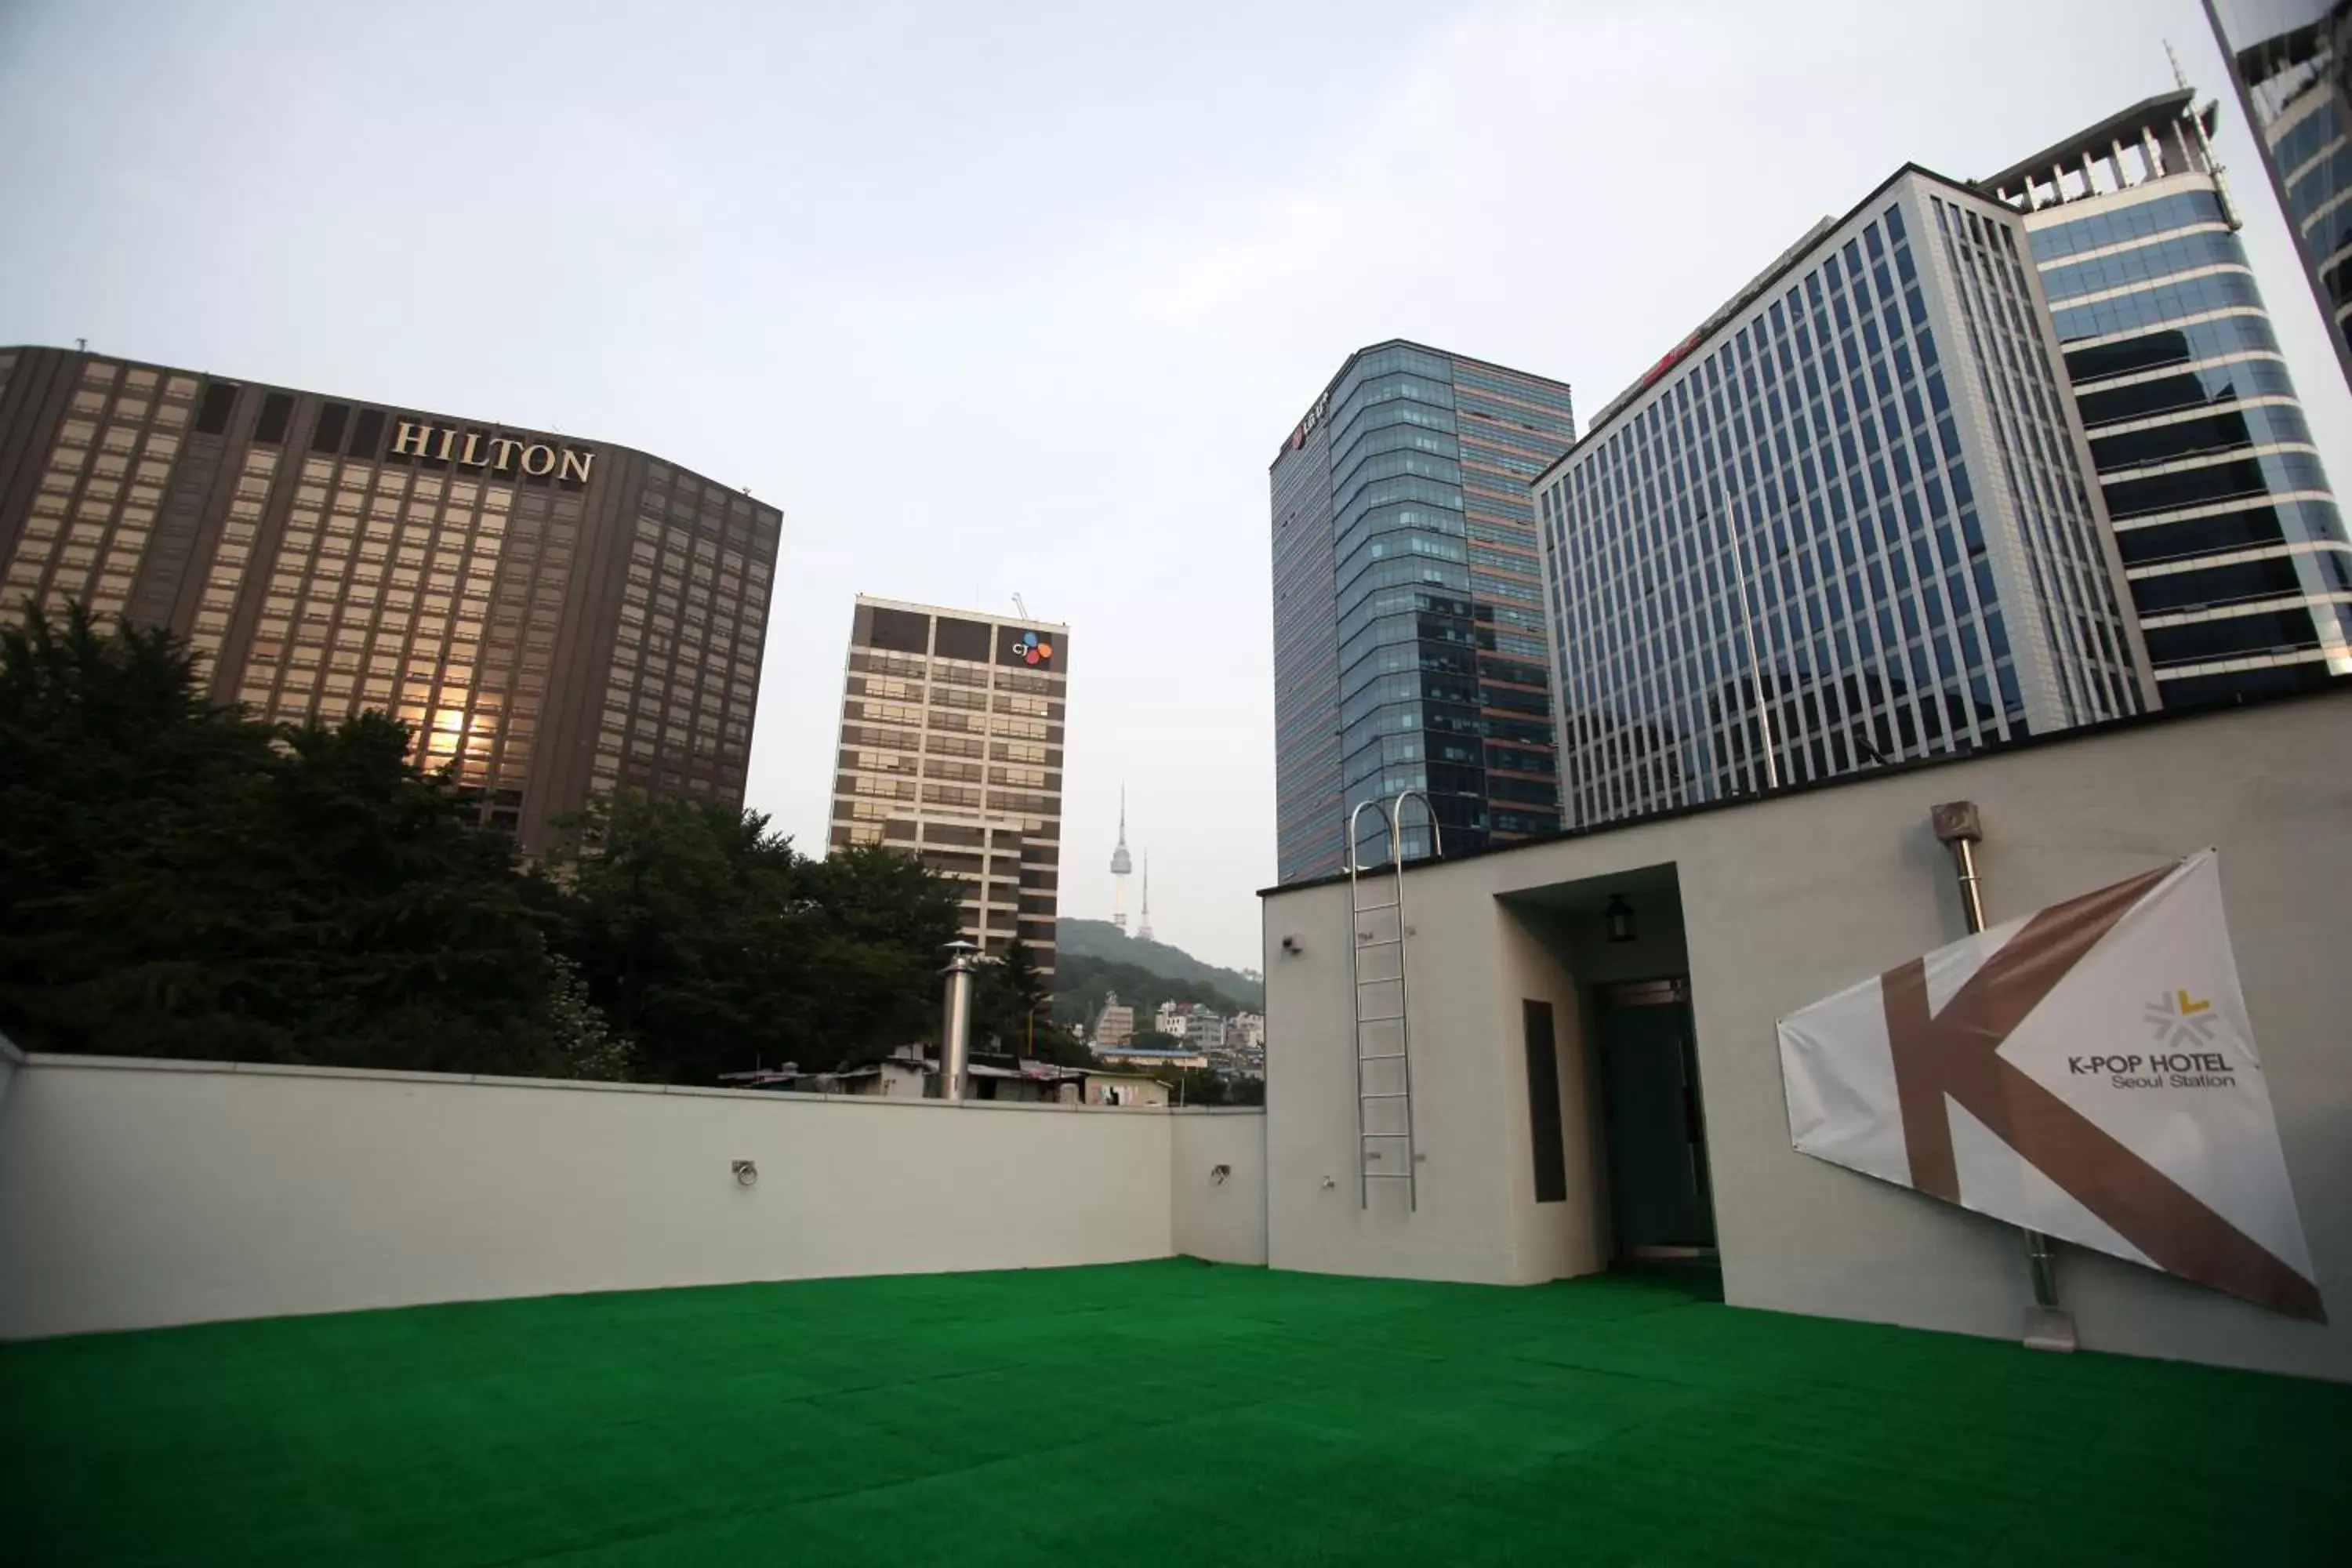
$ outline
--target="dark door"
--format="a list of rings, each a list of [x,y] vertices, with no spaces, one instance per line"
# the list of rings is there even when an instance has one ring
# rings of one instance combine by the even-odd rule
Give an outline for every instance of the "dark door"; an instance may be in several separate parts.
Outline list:
[[[1596,1021],[1601,1046],[1613,1218],[1619,1256],[1637,1255],[1644,1250],[1711,1247],[1715,1245],[1694,1037],[1685,981],[1671,980],[1606,987],[1601,994]]]

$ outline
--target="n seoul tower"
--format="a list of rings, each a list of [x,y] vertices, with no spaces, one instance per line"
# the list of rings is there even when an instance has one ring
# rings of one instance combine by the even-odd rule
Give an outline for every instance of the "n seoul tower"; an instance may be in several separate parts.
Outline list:
[[[1110,869],[1114,881],[1114,900],[1113,924],[1124,934],[1127,929],[1126,895],[1127,879],[1132,869],[1132,860],[1125,837],[1124,809],[1124,789],[1122,785],[1118,842],[1110,862]]]

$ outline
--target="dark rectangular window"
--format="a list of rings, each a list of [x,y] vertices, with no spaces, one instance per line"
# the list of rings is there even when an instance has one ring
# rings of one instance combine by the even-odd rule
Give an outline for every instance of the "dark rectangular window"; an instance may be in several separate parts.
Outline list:
[[[977,662],[987,662],[992,639],[991,628],[986,623],[940,616],[936,623],[935,656]]]
[[[2203,569],[2172,572],[2135,581],[2131,585],[2134,602],[2143,615],[2227,605],[2256,598],[2300,593],[2305,585],[2294,559],[2275,557]],[[2314,564],[2329,558],[2318,557]]]
[[[265,398],[254,437],[255,441],[270,444],[279,444],[284,441],[293,405],[292,395],[284,393],[269,393]]]
[[[339,450],[344,435],[350,414],[349,405],[331,402],[324,405],[312,435],[310,450],[331,453]]]
[[[207,384],[197,413],[194,428],[197,433],[218,436],[226,432],[238,390],[237,384],[216,381]]]
[[[352,437],[347,455],[370,460],[375,459],[381,451],[386,416],[381,409],[362,409],[352,425]]]
[[[2143,629],[2150,661],[2158,666],[2306,648],[2319,644],[2322,637],[2310,609],[2299,606],[2291,609],[2256,611],[2227,618]]]
[[[1523,1010],[1532,1152],[1536,1197],[1538,1203],[1565,1201],[1566,1194],[1565,1159],[1552,1007],[1549,1002],[1523,999]]]
[[[921,614],[877,606],[859,613],[861,620],[871,616],[858,641],[867,647],[915,654],[929,654],[929,648],[930,616]]]

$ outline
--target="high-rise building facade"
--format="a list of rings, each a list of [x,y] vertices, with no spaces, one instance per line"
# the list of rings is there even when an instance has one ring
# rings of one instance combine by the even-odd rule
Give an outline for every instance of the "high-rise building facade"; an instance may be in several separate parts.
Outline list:
[[[2208,13],[2264,159],[2273,193],[2298,239],[2313,292],[2328,324],[2339,368],[2352,385],[2352,4],[2345,0],[2207,0]]]
[[[184,634],[205,661],[212,696],[275,721],[334,722],[368,708],[388,711],[415,727],[421,760],[485,791],[488,818],[532,847],[551,820],[579,808],[592,792],[629,784],[740,805],[782,513],[649,454],[605,444],[73,351],[0,348],[0,596],[12,616],[27,599],[55,608],[68,600]]]
[[[1979,184],[2021,214],[2164,706],[2205,705],[2326,682],[2352,671],[2352,547],[2237,229],[2239,222],[2210,144],[2211,105],[2200,115],[2187,89],[2143,101]]]
[[[848,655],[830,836],[834,847],[877,842],[909,851],[963,887],[962,936],[992,953],[1002,953],[1016,937],[1031,949],[1042,971],[1055,968],[1068,636],[1066,626],[861,596],[856,599]]]
[[[1858,767],[2136,713],[2153,700],[2112,537],[2033,270],[2021,216],[1967,186],[1907,164],[1843,218],[1823,221],[1609,406],[1538,483],[1570,820],[1584,825],[1805,782]]]
[[[1568,384],[1397,340],[1353,353],[1285,442],[1270,470],[1275,624],[1278,878],[1287,882],[1339,869],[1351,808],[1409,788],[1426,792],[1450,851],[1552,831],[1559,827],[1558,761],[1551,726],[1539,566],[1528,482],[1573,441],[1573,411]],[[1366,829],[1366,858],[1384,852]]]

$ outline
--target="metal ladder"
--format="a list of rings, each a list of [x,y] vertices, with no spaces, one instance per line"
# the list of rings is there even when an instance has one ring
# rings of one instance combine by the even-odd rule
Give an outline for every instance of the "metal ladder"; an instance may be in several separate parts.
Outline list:
[[[1417,1163],[1412,1115],[1403,901],[1403,814],[1407,799],[1420,798],[1428,818],[1433,858],[1442,858],[1442,836],[1434,810],[1423,791],[1400,791],[1392,806],[1375,798],[1357,804],[1349,817],[1348,862],[1355,1016],[1354,1040],[1359,1137],[1360,1207],[1368,1208],[1370,1180],[1400,1180],[1405,1182],[1409,1208],[1417,1211]],[[1365,811],[1376,812],[1386,832],[1390,900],[1378,900],[1379,882],[1372,884],[1368,903],[1358,826]],[[1401,1169],[1374,1169],[1395,1159],[1401,1149]]]

